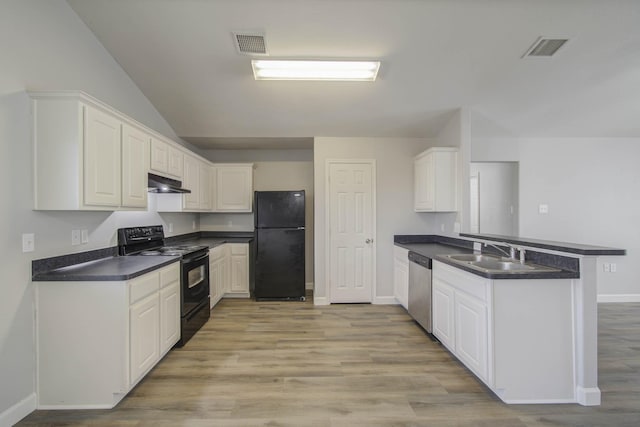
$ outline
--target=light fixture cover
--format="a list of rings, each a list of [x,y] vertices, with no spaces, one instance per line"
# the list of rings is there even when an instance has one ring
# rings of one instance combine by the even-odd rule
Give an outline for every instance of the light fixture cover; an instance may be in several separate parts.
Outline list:
[[[375,81],[380,65],[380,61],[346,61],[324,60],[260,60],[251,60],[255,80],[307,80],[352,81]]]

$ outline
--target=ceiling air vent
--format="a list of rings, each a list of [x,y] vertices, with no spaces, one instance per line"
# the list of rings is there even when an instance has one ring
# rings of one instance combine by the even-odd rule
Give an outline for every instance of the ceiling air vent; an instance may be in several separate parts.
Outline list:
[[[268,55],[265,41],[264,34],[260,33],[234,32],[233,34],[237,51],[242,54],[249,55]]]
[[[529,49],[524,55],[523,58],[530,57],[550,57],[554,55],[569,39],[563,38],[553,38],[539,37],[536,41]]]

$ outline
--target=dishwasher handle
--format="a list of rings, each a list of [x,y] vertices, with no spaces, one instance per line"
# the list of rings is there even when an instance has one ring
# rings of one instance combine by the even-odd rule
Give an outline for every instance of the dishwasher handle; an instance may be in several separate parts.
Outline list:
[[[408,259],[409,261],[417,264],[427,269],[431,270],[432,268],[432,259],[425,256],[410,251],[408,254]]]

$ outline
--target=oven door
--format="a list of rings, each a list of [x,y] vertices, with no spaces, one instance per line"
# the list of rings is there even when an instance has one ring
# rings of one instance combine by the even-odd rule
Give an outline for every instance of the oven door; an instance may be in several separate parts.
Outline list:
[[[209,257],[207,252],[203,255],[190,258],[184,258],[182,261],[182,279],[181,283],[182,289],[182,300],[181,315],[185,316],[195,309],[204,301],[208,299],[209,295]]]

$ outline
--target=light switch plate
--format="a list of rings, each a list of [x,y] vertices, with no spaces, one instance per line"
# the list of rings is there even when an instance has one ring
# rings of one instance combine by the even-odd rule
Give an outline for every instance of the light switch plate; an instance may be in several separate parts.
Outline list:
[[[84,229],[82,230],[81,231],[81,240],[82,244],[87,244],[89,241],[89,237],[88,230]]]
[[[72,230],[71,235],[71,244],[74,245],[79,245],[81,242],[81,235],[80,230]]]
[[[549,206],[546,204],[540,204],[539,207],[539,213],[542,214],[548,214],[549,210]]]
[[[26,234],[22,234],[22,251],[25,252],[33,252],[35,249],[35,237],[33,233],[24,233]]]

